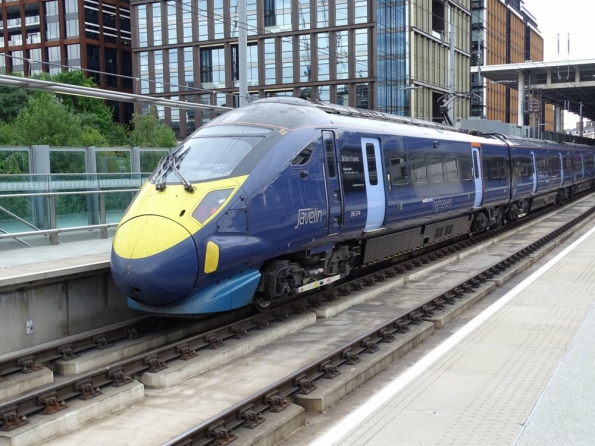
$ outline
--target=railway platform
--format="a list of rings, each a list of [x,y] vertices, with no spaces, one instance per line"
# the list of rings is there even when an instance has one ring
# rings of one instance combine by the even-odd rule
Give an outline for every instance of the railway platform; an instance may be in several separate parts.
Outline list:
[[[595,411],[595,277],[595,229],[592,223],[573,236],[574,241],[552,252],[547,263],[532,268],[495,292],[440,333],[436,335],[325,413],[309,416],[307,425],[283,442],[284,446],[307,444],[314,446],[342,445],[347,446],[465,444],[499,445],[512,444],[522,446],[550,444],[591,445],[595,436],[592,415]]]

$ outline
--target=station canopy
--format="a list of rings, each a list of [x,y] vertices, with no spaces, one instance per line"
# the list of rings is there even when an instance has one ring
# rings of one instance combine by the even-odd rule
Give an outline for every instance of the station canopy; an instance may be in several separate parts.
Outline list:
[[[580,104],[583,103],[583,115],[585,119],[595,121],[595,59],[548,62],[538,62],[528,61],[520,63],[471,67],[471,73],[480,73],[489,82],[502,84],[514,89],[519,89],[519,74],[524,73],[525,90],[541,90],[541,97],[543,101],[568,109],[572,113],[580,114]]]

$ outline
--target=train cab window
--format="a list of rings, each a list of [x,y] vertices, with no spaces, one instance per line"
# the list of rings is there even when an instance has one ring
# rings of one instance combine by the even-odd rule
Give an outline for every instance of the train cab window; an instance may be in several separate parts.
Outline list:
[[[457,157],[448,156],[450,157],[446,157],[445,167],[446,169],[446,176],[448,181],[457,181],[459,178],[459,173],[458,162],[456,158]]]
[[[415,183],[427,183],[427,174],[425,157],[413,156],[411,159],[412,171],[413,175],[413,179]]]
[[[430,157],[430,174],[432,183],[440,183],[444,182],[444,174],[443,170],[442,157]]]
[[[334,133],[331,131],[323,131],[323,141],[325,153],[326,162],[328,171],[328,175],[331,179],[336,177],[336,163],[335,154]]]
[[[471,180],[472,178],[471,158],[467,156],[460,156],[459,159],[459,163],[461,179],[464,180]]]
[[[307,163],[310,159],[312,155],[314,148],[314,144],[311,142],[294,157],[291,161],[291,165],[303,165]]]
[[[368,166],[368,170],[370,185],[377,185],[378,183],[377,171],[376,160],[375,149],[374,144],[370,143],[366,143],[366,153]]]
[[[390,161],[390,172],[392,185],[408,185],[408,174],[406,156],[391,156]]]

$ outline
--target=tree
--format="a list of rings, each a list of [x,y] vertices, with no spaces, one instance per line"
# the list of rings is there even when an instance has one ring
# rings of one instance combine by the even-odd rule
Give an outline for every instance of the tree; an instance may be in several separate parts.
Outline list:
[[[131,145],[139,147],[173,147],[177,145],[177,141],[175,134],[171,128],[159,121],[155,108],[151,107],[149,114],[140,114],[134,113],[131,120],[133,128],[129,134],[129,140]]]
[[[14,141],[9,144],[21,145],[44,144],[52,146],[79,146],[100,145],[104,140],[103,135],[96,129],[82,123],[82,119],[57,100],[53,94],[42,92],[35,92],[30,98],[28,104],[17,117],[12,124]]]
[[[0,86],[0,123],[10,123],[16,118],[22,109],[26,107],[30,96],[30,91],[20,88]],[[2,136],[0,132],[0,143],[2,143]]]

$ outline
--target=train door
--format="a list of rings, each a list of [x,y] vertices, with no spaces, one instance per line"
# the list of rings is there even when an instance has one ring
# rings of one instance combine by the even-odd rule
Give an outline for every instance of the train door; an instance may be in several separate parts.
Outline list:
[[[536,159],[534,150],[531,153],[531,159],[533,166],[533,187],[532,194],[534,194],[537,192],[538,178],[538,167],[536,163]]]
[[[325,158],[325,169],[327,201],[327,222],[328,234],[335,234],[339,232],[343,224],[342,220],[343,210],[343,200],[340,180],[339,176],[338,159],[335,141],[335,132],[326,130],[322,132],[323,143]]]
[[[384,177],[382,170],[382,160],[379,140],[375,138],[362,138],[361,142],[366,186],[367,208],[368,209],[366,223],[364,230],[371,231],[382,227],[384,222],[386,203]]]
[[[483,180],[482,165],[480,153],[480,145],[472,143],[473,170],[473,175],[475,186],[475,198],[473,208],[479,208],[483,201]]]

